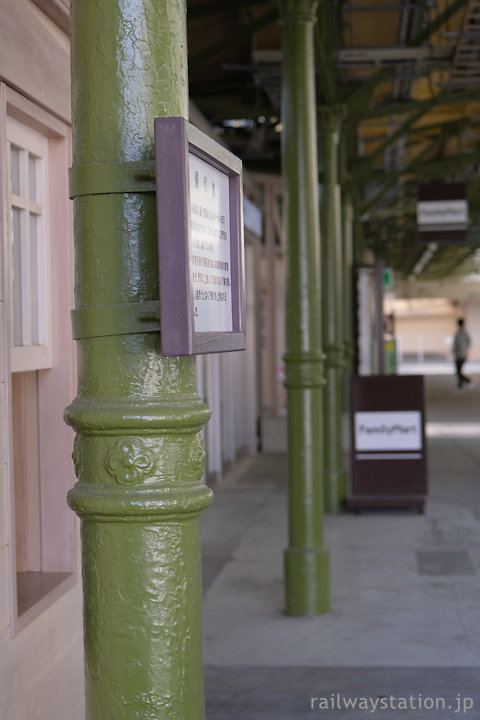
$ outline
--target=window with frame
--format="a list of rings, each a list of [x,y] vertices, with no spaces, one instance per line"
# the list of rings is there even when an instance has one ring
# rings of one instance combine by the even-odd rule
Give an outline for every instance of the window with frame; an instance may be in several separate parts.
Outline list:
[[[75,517],[66,504],[66,495],[74,481],[71,458],[72,434],[63,421],[63,411],[74,395],[73,348],[68,308],[72,305],[73,283],[73,252],[70,226],[67,172],[70,159],[69,131],[66,125],[4,85],[0,84],[0,156],[3,175],[0,179],[0,222],[3,216],[4,302],[3,344],[11,349],[6,355],[8,444],[7,464],[10,481],[10,534],[12,633],[17,632],[75,583]]]
[[[10,330],[11,334],[11,368],[13,372],[30,371],[52,367],[48,290],[48,190],[48,138],[7,115],[6,128],[8,176],[8,197],[11,246],[11,290],[12,294]]]

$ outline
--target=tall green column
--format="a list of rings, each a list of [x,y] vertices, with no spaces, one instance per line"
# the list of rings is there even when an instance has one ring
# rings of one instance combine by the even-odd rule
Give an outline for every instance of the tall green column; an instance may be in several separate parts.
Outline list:
[[[343,338],[345,358],[345,373],[347,381],[353,372],[354,354],[354,333],[353,310],[353,272],[354,268],[353,261],[353,207],[350,183],[348,182],[342,184],[342,194],[341,198],[342,212],[342,253],[343,257],[342,268],[342,308],[343,330]]]
[[[345,113],[343,106],[325,106],[319,110],[319,144],[323,175],[321,198],[322,296],[322,311],[323,345],[326,355],[326,381],[324,411],[325,506],[327,511],[334,512],[341,510],[346,494],[346,477],[343,465],[342,432],[343,388],[345,360],[345,348],[343,340],[342,251],[341,208],[339,177],[339,137],[341,126]]]
[[[280,0],[283,39],[283,86],[282,119],[283,165],[285,188],[285,224],[287,243],[287,294],[286,309],[287,331],[285,363],[288,410],[289,537],[289,545],[285,553],[286,612],[293,615],[309,615],[327,612],[329,608],[329,581],[328,554],[323,544],[323,484],[322,429],[323,355],[321,348],[320,281],[317,143],[314,80],[313,27],[316,17],[317,0]]]
[[[341,188],[341,222],[342,244],[342,287],[341,292],[342,306],[343,339],[345,358],[345,389],[344,408],[349,412],[349,384],[350,376],[354,371],[354,349],[353,284],[354,260],[353,237],[353,182],[347,168],[347,145],[346,130],[351,133],[353,129],[344,122],[340,138],[339,157],[339,173]]]
[[[76,430],[74,460],[78,481],[69,494],[69,504],[81,518],[87,720],[201,720],[204,716],[202,652],[199,515],[210,502],[210,492],[201,482],[205,454],[199,432],[210,414],[196,393],[193,358],[162,358],[156,313],[159,295],[157,257],[155,194],[151,173],[154,156],[153,124],[154,116],[187,114],[186,16],[184,0],[72,0],[73,165],[71,179],[74,213],[76,290],[73,322],[78,350],[78,395],[66,412],[66,420]]]

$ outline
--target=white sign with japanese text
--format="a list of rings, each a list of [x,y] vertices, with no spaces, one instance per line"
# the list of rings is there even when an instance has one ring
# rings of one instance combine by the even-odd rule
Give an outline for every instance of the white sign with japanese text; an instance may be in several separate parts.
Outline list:
[[[189,152],[191,233],[191,259],[193,278],[194,327],[196,332],[232,332],[232,311],[230,239],[229,190],[229,176],[193,154]]]

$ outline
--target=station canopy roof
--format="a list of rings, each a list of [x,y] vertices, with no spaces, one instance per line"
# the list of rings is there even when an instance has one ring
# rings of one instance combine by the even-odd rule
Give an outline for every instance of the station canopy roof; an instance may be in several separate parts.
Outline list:
[[[356,196],[356,210],[365,243],[401,276],[438,279],[475,269],[480,245],[480,0],[319,0],[315,36],[317,106],[344,104],[348,113],[345,125],[347,168],[342,180],[351,182]],[[248,170],[279,174],[281,170],[281,28],[277,3],[254,0],[187,0],[190,97],[232,151],[241,157]],[[419,240],[416,225],[416,204],[419,185],[435,182],[465,182],[469,208],[469,225],[465,240],[458,243],[425,243]]]

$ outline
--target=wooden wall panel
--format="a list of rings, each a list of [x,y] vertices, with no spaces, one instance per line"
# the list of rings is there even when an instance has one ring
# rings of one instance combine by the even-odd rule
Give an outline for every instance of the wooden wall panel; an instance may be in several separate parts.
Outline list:
[[[66,121],[70,121],[71,112],[70,103],[70,67],[69,38],[32,3],[25,0],[0,0],[0,25],[1,31],[0,54],[0,77],[12,87],[19,90],[28,97]]]
[[[55,218],[55,232],[51,236],[51,315],[54,365],[51,370],[40,372],[39,392],[40,422],[40,466],[44,490],[41,498],[43,565],[43,571],[61,572],[74,570],[74,547],[75,515],[66,505],[66,495],[75,483],[73,464],[71,457],[73,446],[73,431],[63,422],[63,411],[75,396],[75,352],[71,329],[70,310],[73,306],[73,272],[65,272],[65,268],[73,269],[73,241],[65,243],[65,238],[72,238],[71,204],[65,201],[65,192],[68,185],[67,169],[70,160],[69,143],[65,140],[52,140],[50,144],[50,173],[49,186],[51,202],[51,216]],[[64,538],[64,542],[58,543],[58,537]],[[56,527],[56,532],[52,534],[51,527]]]
[[[44,720],[51,719],[66,720],[78,714],[78,709],[83,703],[83,650],[81,616],[82,595],[80,582],[75,587],[18,634],[12,642],[7,629],[0,633],[0,720]]]
[[[40,535],[41,531],[40,510],[40,494],[39,471],[38,401],[37,372],[12,374],[12,393],[13,467],[15,506],[15,520],[16,534],[15,538],[16,556],[17,572],[40,571],[42,567]]]

